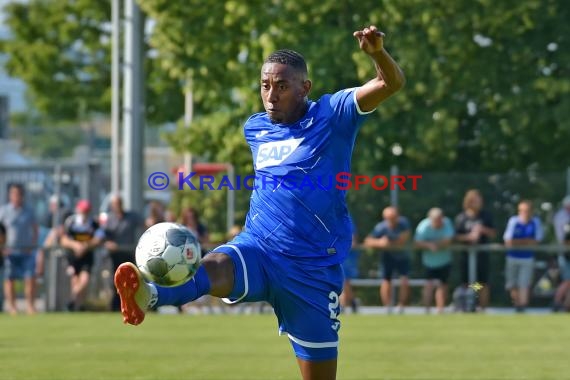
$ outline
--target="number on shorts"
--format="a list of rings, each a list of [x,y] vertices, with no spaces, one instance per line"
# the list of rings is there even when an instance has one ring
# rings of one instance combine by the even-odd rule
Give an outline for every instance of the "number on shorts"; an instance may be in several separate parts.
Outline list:
[[[331,301],[328,305],[330,313],[330,317],[333,321],[331,328],[337,332],[340,327],[340,323],[337,319],[338,315],[340,311],[339,306],[339,297],[337,293],[333,291],[332,290],[329,294],[329,298],[332,302]]]
[[[330,318],[332,319],[336,319],[338,315],[339,309],[338,310],[339,304],[339,297],[337,293],[333,291],[332,290],[329,294],[329,298],[332,302],[328,304],[329,309],[330,313]]]

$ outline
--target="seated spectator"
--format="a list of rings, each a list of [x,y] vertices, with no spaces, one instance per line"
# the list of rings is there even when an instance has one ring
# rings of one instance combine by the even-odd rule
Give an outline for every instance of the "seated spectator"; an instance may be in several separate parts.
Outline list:
[[[441,208],[431,208],[428,213],[428,217],[420,222],[416,229],[415,238],[416,247],[423,249],[422,256],[422,263],[426,270],[426,276],[427,282],[424,288],[423,297],[425,307],[428,314],[432,303],[434,285],[433,280],[438,280],[439,282],[435,290],[435,300],[438,313],[443,313],[446,304],[448,289],[448,280],[450,272],[452,260],[452,253],[447,247],[451,244],[454,234],[453,225],[449,218],[445,217]]]
[[[91,270],[94,262],[94,254],[95,248],[103,242],[104,234],[95,220],[90,214],[91,208],[89,201],[85,200],[79,200],[75,208],[76,213],[68,217],[64,224],[64,232],[61,238],[61,245],[69,250],[68,259],[68,274],[72,277],[70,278],[71,292],[71,298],[67,306],[68,311],[83,311],[86,293],[89,283]]]
[[[562,281],[556,291],[554,299],[554,311],[559,311],[565,308],[568,311],[570,311],[570,194],[563,199],[563,206],[554,216],[553,222],[558,243],[564,246],[559,257],[559,264]]]
[[[483,209],[483,199],[479,190],[469,190],[465,195],[463,202],[463,210],[455,219],[455,230],[456,234],[455,238],[458,242],[470,245],[481,244],[488,244],[496,235],[491,214]],[[490,253],[487,251],[478,251],[477,255],[476,278],[473,280],[483,286],[478,293],[479,304],[482,311],[488,306],[489,298],[489,289]],[[463,251],[460,256],[461,262],[462,285],[465,290],[470,284],[468,262],[468,251]]]
[[[506,289],[510,294],[513,304],[518,312],[523,312],[528,304],[529,300],[529,291],[532,280],[534,268],[534,250],[525,247],[537,245],[543,238],[543,233],[542,224],[539,218],[533,217],[532,204],[530,200],[521,200],[518,205],[518,214],[510,218],[503,236],[506,247],[512,248],[507,251],[506,264]]]
[[[382,254],[382,266],[383,270],[380,291],[380,295],[383,305],[387,306],[390,313],[392,305],[392,279],[396,271],[400,277],[400,288],[398,308],[402,314],[409,298],[409,286],[408,277],[411,266],[411,259],[409,251],[401,249],[408,243],[410,236],[410,226],[408,220],[404,217],[400,216],[397,208],[389,206],[385,208],[382,213],[383,221],[377,224],[364,242],[365,247],[370,248],[383,249]]]

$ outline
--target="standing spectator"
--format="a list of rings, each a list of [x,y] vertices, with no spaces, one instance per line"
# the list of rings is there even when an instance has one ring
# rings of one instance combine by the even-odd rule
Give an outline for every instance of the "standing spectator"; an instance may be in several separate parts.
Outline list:
[[[68,273],[70,276],[71,294],[71,298],[67,306],[68,311],[83,311],[86,293],[89,283],[91,270],[94,262],[94,250],[103,242],[104,234],[98,224],[92,216],[90,216],[91,208],[90,202],[86,200],[81,200],[76,203],[75,213],[66,219],[64,225],[64,232],[61,238],[61,246],[69,250],[68,259]]]
[[[528,200],[521,200],[518,205],[518,215],[510,217],[503,237],[506,246],[513,249],[507,250],[506,267],[506,288],[510,293],[511,298],[517,312],[524,312],[529,300],[529,289],[532,281],[534,266],[534,251],[525,247],[537,245],[543,238],[543,231],[541,222],[538,217],[533,217],[532,210],[532,203]]]
[[[411,265],[410,253],[406,250],[401,249],[409,242],[410,236],[410,224],[406,218],[400,216],[397,208],[390,206],[384,209],[382,215],[384,220],[377,224],[364,242],[365,247],[380,249],[384,249],[382,255],[383,277],[380,289],[380,296],[383,304],[388,307],[390,313],[392,305],[392,280],[394,271],[397,271],[400,277],[400,290],[398,308],[400,313],[403,312],[409,296],[409,286],[408,277]]]
[[[556,291],[554,298],[554,311],[561,311],[565,306],[568,311],[569,309],[569,303],[564,301],[570,299],[570,194],[563,199],[563,207],[555,214],[553,222],[558,243],[564,246],[562,252],[559,256],[559,266],[561,270],[562,281]]]
[[[466,192],[463,201],[463,210],[455,219],[455,225],[456,239],[458,242],[470,245],[481,244],[488,244],[496,235],[496,231],[493,224],[492,215],[483,209],[483,199],[481,193],[477,190],[470,190]],[[490,253],[487,251],[478,251],[477,256],[476,277],[475,281],[483,286],[479,292],[479,304],[482,311],[488,306],[490,293],[489,288]],[[462,251],[460,257],[461,261],[462,275],[462,287],[466,290],[469,284],[468,251]]]
[[[439,281],[435,291],[435,300],[438,313],[443,313],[447,298],[448,288],[448,280],[451,268],[452,256],[451,251],[447,248],[450,244],[454,236],[454,232],[453,225],[449,218],[445,217],[441,208],[431,208],[428,213],[427,218],[422,220],[419,224],[416,229],[415,237],[416,247],[424,249],[422,256],[422,262],[426,270],[426,274],[427,282],[424,288],[423,298],[427,313],[429,313],[432,302],[434,285],[433,280]]]
[[[358,277],[359,273],[358,267],[360,252],[357,248],[358,244],[358,236],[355,228],[354,227],[352,238],[352,246],[345,260],[342,265],[345,276],[343,287],[343,290],[339,297],[341,307],[344,309],[350,305],[354,314],[358,313],[358,306],[351,283],[351,280]]]
[[[35,314],[35,289],[36,285],[35,272],[35,252],[37,248],[38,236],[38,228],[34,212],[23,203],[25,194],[23,186],[19,184],[12,184],[9,188],[9,203],[0,208],[0,222],[6,227],[6,247],[4,248],[5,262],[4,291],[9,313],[13,315],[17,314],[15,287],[15,280],[24,280],[25,295],[28,314]]]
[[[139,215],[133,212],[124,210],[122,198],[118,195],[113,195],[110,202],[110,207],[111,211],[105,227],[105,246],[111,258],[113,266],[113,274],[120,264],[127,262],[135,263],[135,249],[137,241],[141,234],[144,224]],[[111,304],[112,311],[120,311],[120,298],[115,291]]]
[[[1,222],[0,224],[0,312],[4,311],[3,310],[4,292],[3,286],[4,274],[4,259],[3,250],[5,245],[6,239],[6,230],[3,224]]]

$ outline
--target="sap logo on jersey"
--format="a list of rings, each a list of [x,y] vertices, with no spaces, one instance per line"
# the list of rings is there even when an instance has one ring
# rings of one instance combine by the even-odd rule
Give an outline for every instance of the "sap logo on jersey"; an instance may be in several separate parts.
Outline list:
[[[259,147],[256,160],[256,168],[259,169],[271,166],[276,166],[280,164],[295,151],[303,140],[303,138],[299,138],[297,139],[291,139],[282,141],[270,142],[262,144]]]

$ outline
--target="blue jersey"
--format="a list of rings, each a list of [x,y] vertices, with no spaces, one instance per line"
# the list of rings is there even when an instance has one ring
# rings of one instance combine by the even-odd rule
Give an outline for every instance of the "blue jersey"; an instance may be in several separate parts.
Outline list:
[[[504,240],[529,239],[535,240],[539,243],[543,238],[543,231],[541,222],[537,217],[533,217],[528,223],[523,223],[518,216],[512,216],[509,220],[503,236]],[[534,251],[526,249],[516,248],[518,249],[512,249],[507,251],[507,256],[514,258],[532,258],[534,255]]]
[[[307,113],[297,122],[290,124],[273,124],[266,113],[253,114],[246,122],[244,128],[245,138],[251,149],[255,173],[255,182],[245,226],[247,231],[255,236],[268,252],[275,252],[320,266],[336,264],[343,261],[350,249],[352,237],[352,226],[345,201],[346,191],[336,187],[335,177],[338,173],[350,172],[351,158],[357,132],[367,113],[361,112],[356,101],[356,89],[349,89],[325,95],[315,102],[310,101]]]

